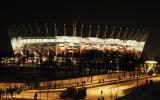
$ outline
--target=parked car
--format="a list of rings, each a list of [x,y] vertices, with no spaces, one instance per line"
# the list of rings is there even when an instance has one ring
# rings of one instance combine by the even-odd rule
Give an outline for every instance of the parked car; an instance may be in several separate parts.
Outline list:
[[[77,89],[74,87],[68,87],[67,90],[63,91],[59,96],[60,96],[60,98],[64,99],[69,98],[73,98],[75,100],[84,99],[85,98],[87,94],[86,93],[86,89],[87,88],[83,87]]]

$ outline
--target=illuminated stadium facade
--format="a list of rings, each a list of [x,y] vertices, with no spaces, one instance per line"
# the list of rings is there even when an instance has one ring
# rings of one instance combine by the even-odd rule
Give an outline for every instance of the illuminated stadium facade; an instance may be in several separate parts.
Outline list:
[[[16,53],[17,51],[18,50],[22,48],[26,45],[39,44],[57,44],[58,47],[56,47],[62,49],[60,50],[73,49],[71,46],[79,46],[77,47],[81,49],[79,50],[86,50],[93,49],[105,51],[105,50],[124,51],[128,50],[126,51],[142,52],[145,43],[144,41],[128,40],[112,39],[113,38],[104,39],[93,37],[84,38],[82,37],[64,36],[58,36],[54,37],[50,37],[48,38],[38,37],[40,38],[36,37],[35,38],[27,37],[29,38],[25,37],[24,38],[22,37],[14,38],[13,37],[11,41],[14,52]]]
[[[115,27],[109,29],[108,27],[98,26],[99,27],[93,29],[92,25],[88,26],[88,31],[86,31],[87,27],[86,29],[82,24],[79,29],[80,30],[77,30],[77,26],[78,25],[74,24],[73,25],[72,31],[68,33],[72,33],[72,35],[67,35],[67,30],[66,26],[64,23],[63,30],[63,35],[58,35],[56,24],[54,24],[54,27],[51,33],[51,27],[46,23],[44,24],[43,31],[42,30],[38,24],[36,23],[34,27],[32,24],[32,28],[29,24],[27,26],[23,25],[17,25],[17,27],[9,30],[11,41],[12,47],[16,58],[19,55],[24,55],[31,58],[35,62],[39,63],[47,60],[51,53],[53,57],[52,61],[62,62],[63,61],[63,57],[65,57],[69,54],[73,56],[65,59],[69,59],[73,62],[74,62],[78,63],[80,60],[74,56],[77,55],[82,55],[87,52],[90,51],[98,51],[103,53],[114,52],[119,52],[123,54],[128,53],[130,53],[136,55],[136,57],[140,57],[144,47],[146,39],[147,39],[148,33],[143,30],[140,31],[139,28],[136,32],[134,29],[129,30],[128,28],[124,29],[120,28],[117,31]],[[43,33],[47,33],[43,36],[42,33]],[[95,37],[90,35],[95,34]],[[88,34],[88,36],[85,35]],[[38,60],[39,62],[36,61]]]

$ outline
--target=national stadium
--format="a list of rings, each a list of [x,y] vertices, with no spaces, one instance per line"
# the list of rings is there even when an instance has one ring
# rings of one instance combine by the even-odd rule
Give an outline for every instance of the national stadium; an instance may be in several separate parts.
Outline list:
[[[25,24],[20,24],[11,26],[8,31],[10,37],[13,50],[14,54],[15,63],[21,62],[19,60],[24,63],[45,64],[46,62],[50,62],[50,64],[57,63],[57,65],[62,66],[67,65],[61,63],[66,62],[69,60],[75,66],[78,66],[79,62],[83,62],[81,60],[90,62],[96,62],[96,64],[103,63],[103,64],[108,61],[103,61],[103,59],[106,59],[110,57],[108,56],[112,56],[112,52],[117,53],[119,53],[118,54],[117,58],[112,59],[112,61],[126,54],[130,54],[135,56],[133,57],[140,57],[147,39],[148,33],[147,31],[136,29],[123,28],[119,27],[120,28],[113,27],[94,25],[79,25],[75,24],[71,25],[62,24],[58,30],[58,26],[56,23],[52,24],[46,23],[42,24],[36,23],[29,23]],[[86,56],[90,51],[95,51],[91,53],[90,52],[90,56]],[[99,60],[92,59],[95,58]],[[99,52],[101,53],[96,53]]]

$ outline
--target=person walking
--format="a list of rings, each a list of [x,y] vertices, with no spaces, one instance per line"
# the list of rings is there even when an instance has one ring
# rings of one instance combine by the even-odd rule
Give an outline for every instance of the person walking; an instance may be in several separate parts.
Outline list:
[[[37,95],[38,97],[37,93],[37,91],[34,96],[34,99],[37,99]]]
[[[100,97],[98,97],[98,100],[100,100]]]

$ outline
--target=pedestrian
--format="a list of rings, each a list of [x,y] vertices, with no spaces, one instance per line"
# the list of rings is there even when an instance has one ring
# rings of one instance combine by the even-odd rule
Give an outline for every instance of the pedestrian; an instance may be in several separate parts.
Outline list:
[[[10,91],[11,97],[13,97],[13,90]]]
[[[100,97],[98,97],[98,100],[100,100]]]
[[[0,99],[2,95],[2,89],[0,89]]]
[[[101,89],[101,97],[103,93],[103,92]]]
[[[61,85],[59,82],[59,89]]]
[[[79,82],[77,82],[77,87],[79,84]]]
[[[148,83],[148,80],[146,78],[146,83]]]
[[[121,77],[119,75],[118,79],[121,80]]]
[[[37,95],[38,97],[37,93],[37,91],[34,96],[34,99],[37,99]]]
[[[81,83],[83,87],[83,80]]]
[[[5,94],[5,90],[2,90],[2,96],[6,95]]]
[[[56,88],[56,82],[54,85],[54,88]]]
[[[104,96],[102,96],[102,100],[104,100]]]
[[[86,82],[84,80],[84,85],[86,85]]]
[[[150,84],[153,84],[153,80],[150,79]]]

